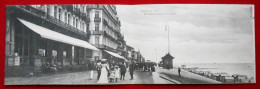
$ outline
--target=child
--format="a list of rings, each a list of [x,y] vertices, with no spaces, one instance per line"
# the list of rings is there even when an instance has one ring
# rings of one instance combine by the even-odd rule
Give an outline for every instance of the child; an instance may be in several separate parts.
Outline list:
[[[110,82],[114,81],[115,80],[115,76],[116,70],[112,67],[110,71],[110,74],[109,79],[110,77]]]
[[[116,83],[117,81],[120,77],[120,70],[119,66],[115,66],[115,79]]]

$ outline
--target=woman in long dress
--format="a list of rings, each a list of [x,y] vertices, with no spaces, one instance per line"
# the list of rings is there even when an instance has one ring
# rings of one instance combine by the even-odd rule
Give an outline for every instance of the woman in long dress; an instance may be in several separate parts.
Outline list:
[[[105,62],[107,61],[102,60],[101,63],[101,74],[99,79],[97,83],[101,84],[106,83],[108,83],[108,73],[109,67],[107,63]]]
[[[116,73],[115,74],[116,82],[119,80],[120,76],[120,70],[119,66],[115,66]]]

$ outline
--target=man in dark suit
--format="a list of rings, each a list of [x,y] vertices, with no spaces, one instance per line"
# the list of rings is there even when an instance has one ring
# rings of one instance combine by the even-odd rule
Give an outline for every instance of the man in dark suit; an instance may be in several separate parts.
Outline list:
[[[131,78],[130,80],[133,80],[133,77],[135,65],[134,61],[131,61],[131,64],[129,66],[129,70]]]
[[[178,71],[179,77],[181,77],[181,73],[180,75],[181,71],[181,69],[182,68],[178,67]]]
[[[124,79],[122,80],[124,80],[126,71],[126,65],[125,67],[124,63],[123,61],[121,65],[120,63],[120,75],[121,73],[120,80]]]

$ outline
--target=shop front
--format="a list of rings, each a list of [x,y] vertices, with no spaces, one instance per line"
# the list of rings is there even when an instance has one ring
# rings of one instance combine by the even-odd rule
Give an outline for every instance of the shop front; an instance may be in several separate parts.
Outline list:
[[[18,18],[17,18],[13,20],[13,24],[10,24],[10,31],[9,35],[5,35],[9,37],[6,41],[10,42],[14,42],[10,45],[6,45],[7,50],[6,53],[6,64],[5,68],[6,72],[5,75],[8,76],[18,76],[25,75],[32,72],[38,71],[43,72],[48,67],[54,66],[58,70],[67,69],[72,68],[70,69],[74,69],[75,66],[78,66],[75,68],[80,68],[85,67],[86,63],[86,61],[90,59],[92,55],[93,50],[98,50],[98,49],[87,42],[86,41],[71,37],[54,31],[43,27],[28,21]]]

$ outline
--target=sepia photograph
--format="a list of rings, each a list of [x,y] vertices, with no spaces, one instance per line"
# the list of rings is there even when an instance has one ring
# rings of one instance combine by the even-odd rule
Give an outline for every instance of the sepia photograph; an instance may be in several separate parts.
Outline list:
[[[66,5],[60,4],[50,4],[46,5],[6,5],[5,52],[5,68],[4,85],[107,85],[130,84],[256,84],[255,51],[255,16],[253,4],[154,4],[132,5],[102,4],[70,4]]]

